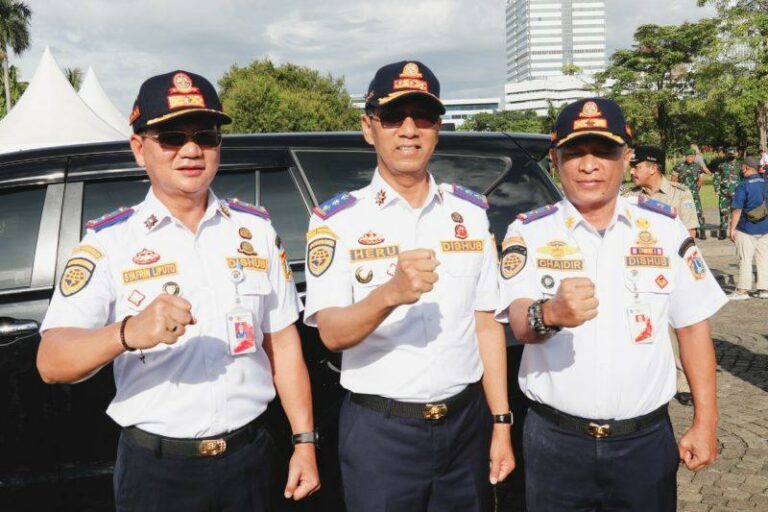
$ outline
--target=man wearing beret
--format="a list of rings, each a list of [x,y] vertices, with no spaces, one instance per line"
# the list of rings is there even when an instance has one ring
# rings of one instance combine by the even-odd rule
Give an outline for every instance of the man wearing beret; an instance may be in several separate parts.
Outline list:
[[[151,185],[144,202],[88,222],[86,236],[71,254],[42,326],[37,368],[48,383],[72,383],[87,379],[111,361],[117,392],[106,413],[122,428],[113,475],[117,511],[261,511],[269,509],[269,471],[273,443],[263,424],[263,413],[277,391],[294,433],[295,450],[290,462],[285,497],[300,500],[320,487],[315,457],[310,385],[295,324],[302,307],[290,274],[282,266],[282,249],[265,209],[235,200],[220,201],[210,188],[219,168],[221,141],[220,125],[230,122],[211,83],[201,76],[181,70],[149,78],[141,87],[130,118],[134,133],[129,142],[137,163],[146,169]]]
[[[308,230],[306,324],[317,327],[327,348],[342,352],[341,384],[348,392],[340,409],[339,452],[346,504],[348,512],[423,511],[481,512],[487,509],[490,485],[504,479],[514,468],[511,440],[512,417],[507,397],[504,329],[492,318],[498,294],[496,245],[490,232],[486,211],[489,205],[483,195],[455,184],[438,184],[427,168],[437,142],[443,107],[438,79],[428,67],[419,61],[400,61],[380,68],[371,81],[361,122],[364,137],[377,151],[377,167],[369,187],[335,196],[315,209]]]
[[[525,344],[519,375],[520,388],[532,400],[524,431],[527,506],[530,512],[603,510],[671,512],[676,509],[676,474],[680,460],[692,471],[708,466],[716,456],[716,429],[717,421],[715,356],[707,319],[727,302],[689,233],[669,205],[643,196],[623,199],[618,192],[631,155],[632,134],[618,105],[609,99],[583,99],[566,106],[557,118],[549,156],[557,168],[565,198],[557,203],[520,215],[510,226],[502,246],[499,281],[501,298],[496,319],[509,323],[517,339]],[[669,323],[677,330],[683,364],[689,377],[695,408],[694,423],[676,443],[666,406],[675,393],[675,368],[668,332]]]
[[[697,153],[694,149],[690,148],[685,151],[685,160],[676,166],[671,178],[673,182],[682,183],[690,190],[694,200],[699,227],[697,231],[697,237],[703,240],[706,239],[705,221],[700,198],[700,190],[703,183],[703,178],[702,174],[706,172],[700,163],[696,162]]]

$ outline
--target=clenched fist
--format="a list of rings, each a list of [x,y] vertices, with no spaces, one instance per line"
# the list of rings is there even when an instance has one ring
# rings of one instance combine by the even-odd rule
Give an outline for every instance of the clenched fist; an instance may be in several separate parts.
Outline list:
[[[433,289],[434,284],[438,279],[438,275],[435,271],[439,263],[435,257],[434,251],[430,249],[417,249],[400,253],[393,278],[387,284],[391,304],[396,305],[411,304],[417,302],[422,294],[429,292]]]
[[[194,322],[191,313],[191,304],[186,300],[180,297],[165,294],[161,294],[154,300],[140,313],[128,321],[125,328],[126,343],[132,348],[141,349],[149,349],[161,343],[174,344],[185,332],[185,327]]]
[[[595,285],[589,278],[578,277],[576,278],[567,278],[562,280],[555,296],[549,301],[545,313],[545,324],[564,327],[577,327],[597,316],[598,301],[595,295]]]

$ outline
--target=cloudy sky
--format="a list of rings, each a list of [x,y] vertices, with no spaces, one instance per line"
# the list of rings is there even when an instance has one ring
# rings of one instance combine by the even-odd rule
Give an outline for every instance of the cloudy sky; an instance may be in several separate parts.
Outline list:
[[[363,93],[373,73],[381,65],[403,59],[419,59],[428,64],[441,80],[444,99],[502,95],[505,70],[505,0],[210,0],[202,3],[185,0],[24,0],[33,10],[31,33],[33,45],[22,57],[11,55],[12,63],[20,67],[23,80],[30,80],[45,46],[49,46],[60,67],[93,68],[118,109],[127,115],[140,83],[147,77],[178,68],[187,69],[217,81],[232,64],[243,65],[266,56],[279,63],[292,62],[345,78],[349,93]],[[609,55],[614,49],[631,46],[635,27],[647,23],[671,24],[712,15],[711,9],[696,8],[696,0],[606,0],[608,23],[607,35]]]

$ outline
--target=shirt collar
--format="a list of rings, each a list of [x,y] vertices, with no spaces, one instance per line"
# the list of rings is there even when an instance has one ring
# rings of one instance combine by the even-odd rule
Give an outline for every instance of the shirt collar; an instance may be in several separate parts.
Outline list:
[[[140,212],[139,218],[144,225],[144,232],[147,234],[165,225],[174,218],[167,206],[154,194],[152,187],[150,187]],[[225,203],[219,200],[212,190],[209,189],[206,210],[200,222],[200,226],[205,222],[218,214],[231,221],[231,213]]]
[[[562,201],[562,217],[566,228],[569,232],[573,232],[579,225],[590,226],[581,214],[571,202],[566,197]],[[625,197],[618,196],[613,214],[611,220],[608,225],[609,228],[619,220],[623,220],[626,223],[631,226],[633,217],[632,211],[630,206],[631,204]]]
[[[663,176],[662,175],[659,190],[663,193],[667,195],[670,194],[671,188],[670,182]]]
[[[398,200],[410,208],[407,201],[401,195],[396,192],[380,173],[377,166],[369,188],[369,196],[380,210],[384,208],[388,205]],[[425,201],[423,207],[427,206],[436,198],[442,203],[444,192],[440,191],[431,173],[428,173],[429,179],[429,190]]]

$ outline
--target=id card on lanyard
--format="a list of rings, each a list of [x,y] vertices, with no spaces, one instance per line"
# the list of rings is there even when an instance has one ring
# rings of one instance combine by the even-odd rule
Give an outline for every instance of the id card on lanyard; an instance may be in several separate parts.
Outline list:
[[[640,300],[637,285],[640,275],[639,270],[633,269],[629,271],[629,279],[633,287],[633,302],[626,309],[626,313],[629,327],[631,342],[634,344],[650,344],[654,342],[654,329],[651,305]]]
[[[252,311],[247,309],[242,305],[240,293],[238,285],[244,280],[245,276],[240,264],[238,262],[237,267],[231,270],[231,279],[234,285],[236,294],[235,303],[235,307],[226,314],[226,321],[230,354],[236,356],[252,353],[256,352],[256,346],[257,338],[254,326]]]

